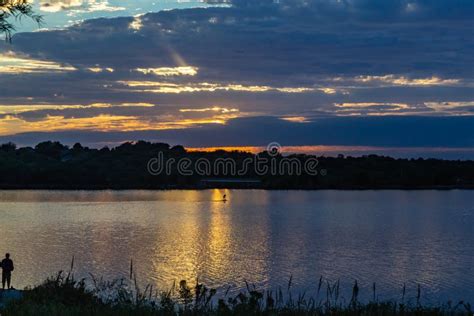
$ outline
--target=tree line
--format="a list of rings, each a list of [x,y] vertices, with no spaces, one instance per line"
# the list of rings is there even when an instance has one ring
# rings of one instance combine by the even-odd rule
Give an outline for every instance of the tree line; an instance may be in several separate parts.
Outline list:
[[[47,141],[38,144],[34,147],[18,147],[12,143],[0,145],[0,188],[5,189],[34,188],[41,189],[152,189],[226,187],[230,188],[245,187],[272,189],[329,189],[426,188],[474,188],[474,161],[430,159],[397,159],[385,156],[369,155],[358,157],[343,156],[329,157],[300,154],[285,156],[264,151],[258,154],[238,151],[191,152],[180,146],[142,141],[125,143],[113,148],[88,148],[78,143],[70,147],[57,142]],[[177,162],[181,160],[187,160],[187,170],[196,171],[204,160],[209,165],[224,167],[224,163],[220,164],[215,162],[233,161],[237,170],[245,172],[224,173],[222,168],[208,168],[205,174],[197,172],[190,174],[181,172]],[[159,173],[150,172],[150,162],[160,156],[164,162],[173,161],[168,171]],[[257,159],[266,160],[270,169],[273,162],[285,166],[283,171],[260,173],[256,165]],[[292,166],[304,166],[309,160],[317,162],[316,172],[288,172]],[[224,181],[207,182],[208,179],[220,179]]]

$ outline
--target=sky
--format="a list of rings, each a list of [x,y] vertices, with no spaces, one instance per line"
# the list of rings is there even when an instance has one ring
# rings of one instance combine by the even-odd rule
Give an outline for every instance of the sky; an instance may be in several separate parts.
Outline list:
[[[127,0],[35,0],[34,5],[46,22],[39,28],[26,20],[19,26],[11,44],[0,41],[0,142],[12,141],[20,145],[32,145],[45,140],[58,140],[68,144],[79,142],[93,147],[111,146],[124,142],[142,139],[183,145],[190,148],[227,147],[265,148],[268,143],[276,142],[295,151],[325,154],[342,153],[356,155],[374,153],[402,157],[436,157],[454,159],[474,159],[474,0],[229,0],[223,1]]]

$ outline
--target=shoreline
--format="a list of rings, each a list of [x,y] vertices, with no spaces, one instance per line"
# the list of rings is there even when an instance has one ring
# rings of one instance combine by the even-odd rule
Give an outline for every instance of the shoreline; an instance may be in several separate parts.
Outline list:
[[[286,191],[373,191],[429,191],[474,190],[474,185],[448,186],[421,186],[417,187],[407,186],[373,186],[375,187],[344,186],[304,187],[277,187],[255,186],[195,186],[162,186],[158,187],[152,186],[135,187],[113,186],[58,186],[44,185],[22,186],[9,185],[9,186],[0,185],[0,190],[5,191],[20,191],[24,190],[41,191],[129,191],[141,190],[150,191],[187,191],[194,190],[199,191],[220,189],[225,190],[241,190]]]
[[[149,286],[142,290],[134,282],[135,273],[131,270],[130,279],[118,282],[92,283],[90,287],[83,281],[75,279],[72,273],[61,272],[45,280],[42,284],[23,290],[12,290],[0,291],[0,311],[2,315],[62,315],[89,315],[94,316],[115,315],[172,316],[185,315],[204,316],[221,315],[225,316],[260,315],[276,316],[281,315],[313,315],[317,316],[352,315],[472,315],[472,305],[467,301],[428,303],[421,294],[420,285],[418,285],[416,296],[405,295],[405,286],[401,298],[396,300],[386,300],[379,298],[374,284],[373,290],[367,289],[368,299],[361,299],[362,289],[356,280],[348,289],[347,298],[340,294],[340,281],[328,283],[321,277],[316,285],[318,290],[313,296],[297,295],[291,288],[291,278],[286,290],[281,289],[277,292],[248,287],[237,294],[220,293],[202,283],[189,283],[183,280],[168,290],[160,291]]]

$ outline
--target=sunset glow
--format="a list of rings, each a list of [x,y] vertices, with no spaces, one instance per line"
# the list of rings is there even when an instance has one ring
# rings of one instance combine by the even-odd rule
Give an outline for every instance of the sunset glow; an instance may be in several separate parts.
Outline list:
[[[2,140],[32,144],[48,135],[69,142],[77,141],[63,136],[78,133],[93,146],[99,146],[110,138],[117,142],[138,138],[149,140],[167,140],[192,147],[239,146],[258,147],[273,141],[294,145],[325,146],[372,149],[381,154],[385,148],[412,148],[415,156],[418,148],[458,148],[460,158],[474,145],[471,138],[474,115],[471,38],[467,35],[469,16],[446,3],[431,4],[418,2],[386,4],[376,7],[362,1],[322,1],[318,8],[317,1],[285,0],[264,4],[243,0],[216,1],[82,0],[39,0],[32,7],[44,15],[45,23],[40,29],[27,18],[12,43],[0,45],[0,132]]]

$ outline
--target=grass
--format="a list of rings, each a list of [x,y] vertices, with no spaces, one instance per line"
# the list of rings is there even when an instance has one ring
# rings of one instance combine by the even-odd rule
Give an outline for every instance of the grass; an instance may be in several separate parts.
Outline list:
[[[229,290],[221,297],[217,297],[215,289],[210,289],[198,282],[191,286],[184,280],[174,285],[167,291],[157,291],[150,285],[143,290],[139,287],[131,264],[129,280],[122,279],[110,282],[95,278],[76,280],[72,272],[67,273],[61,272],[45,281],[41,285],[25,290],[22,299],[10,302],[1,312],[1,316],[51,316],[100,315],[109,316],[141,315],[145,316],[200,315],[243,315],[289,315],[316,315],[437,315],[473,315],[473,310],[469,303],[461,302],[454,304],[450,302],[439,306],[423,306],[420,302],[420,288],[413,303],[405,302],[404,294],[401,302],[391,301],[380,302],[376,299],[375,284],[373,288],[373,300],[365,304],[359,301],[359,287],[356,281],[353,286],[351,299],[347,301],[340,298],[339,282],[331,283],[319,278],[316,297],[306,297],[305,292],[293,297],[291,290],[292,279],[290,278],[286,289],[274,292],[268,291],[260,291],[248,284],[245,290],[236,295],[229,295]]]

